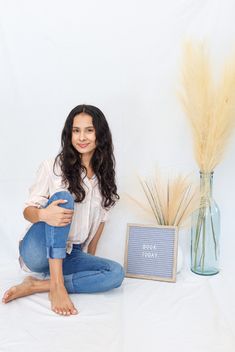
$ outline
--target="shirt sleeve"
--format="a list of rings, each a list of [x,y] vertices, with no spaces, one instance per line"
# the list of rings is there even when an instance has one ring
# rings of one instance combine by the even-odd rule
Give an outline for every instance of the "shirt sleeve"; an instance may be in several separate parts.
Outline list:
[[[49,176],[45,161],[40,164],[40,165],[36,173],[36,176],[34,182],[30,188],[29,189],[29,194],[27,199],[24,204],[23,211],[26,207],[30,206],[33,206],[39,208],[41,208],[45,206],[48,200],[49,196]]]
[[[105,222],[109,219],[109,215],[110,209],[106,210],[108,209],[103,209],[102,217],[101,218],[101,222]]]

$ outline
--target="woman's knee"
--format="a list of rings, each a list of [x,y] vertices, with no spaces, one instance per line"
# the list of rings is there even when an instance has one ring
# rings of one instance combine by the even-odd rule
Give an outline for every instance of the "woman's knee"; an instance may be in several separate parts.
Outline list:
[[[117,262],[113,262],[112,266],[112,270],[114,277],[115,282],[115,286],[114,287],[116,288],[120,286],[121,286],[121,285],[123,281],[125,276],[125,272],[123,267],[122,266],[122,265]]]
[[[48,201],[47,206],[53,202],[53,201],[58,200],[65,200],[68,202],[59,204],[59,206],[60,206],[67,209],[74,209],[74,199],[71,193],[67,191],[58,191],[60,192],[55,192],[50,198]]]

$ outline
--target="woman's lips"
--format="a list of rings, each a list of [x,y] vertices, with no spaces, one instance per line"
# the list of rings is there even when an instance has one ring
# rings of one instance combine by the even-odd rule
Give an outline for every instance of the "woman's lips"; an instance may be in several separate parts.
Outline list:
[[[77,145],[81,148],[84,148],[88,146],[89,144],[90,143],[86,144],[79,144]]]

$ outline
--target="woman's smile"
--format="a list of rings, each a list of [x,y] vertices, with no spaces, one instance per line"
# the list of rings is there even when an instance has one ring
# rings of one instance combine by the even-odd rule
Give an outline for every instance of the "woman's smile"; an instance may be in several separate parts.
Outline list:
[[[88,143],[84,144],[79,144],[77,145],[81,148],[84,148],[88,146],[90,144]]]

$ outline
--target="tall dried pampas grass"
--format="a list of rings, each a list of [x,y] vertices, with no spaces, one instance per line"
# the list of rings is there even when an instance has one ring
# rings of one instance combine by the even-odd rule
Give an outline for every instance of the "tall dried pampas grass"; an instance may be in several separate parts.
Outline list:
[[[191,181],[189,176],[184,176],[180,175],[173,177],[168,176],[164,178],[158,173],[155,178],[147,180],[140,180],[143,189],[156,220],[159,225],[172,226],[181,226],[186,224],[186,221],[195,209],[199,208],[198,188]]]
[[[183,106],[192,129],[196,162],[202,172],[207,173],[212,172],[219,162],[220,162],[230,135],[235,124],[235,57],[225,65],[222,75],[217,84],[213,80],[208,52],[203,44],[193,44],[190,42],[185,45],[184,50],[182,72],[182,84],[183,88],[180,95]]]

